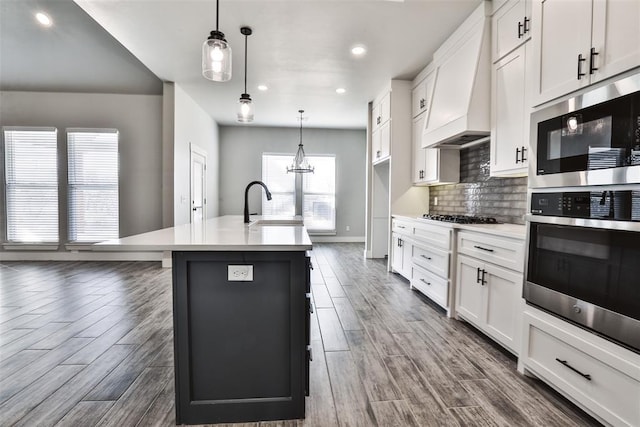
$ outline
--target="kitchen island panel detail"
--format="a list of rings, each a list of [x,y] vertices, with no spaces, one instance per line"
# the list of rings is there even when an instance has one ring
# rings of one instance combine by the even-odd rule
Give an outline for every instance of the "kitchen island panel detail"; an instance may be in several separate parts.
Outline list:
[[[303,251],[285,252],[218,252],[173,252],[174,296],[174,335],[177,396],[176,417],[178,423],[193,424],[303,418],[306,383],[306,318],[309,312],[306,302],[307,270],[308,262]],[[228,265],[253,265],[253,281],[228,281]]]

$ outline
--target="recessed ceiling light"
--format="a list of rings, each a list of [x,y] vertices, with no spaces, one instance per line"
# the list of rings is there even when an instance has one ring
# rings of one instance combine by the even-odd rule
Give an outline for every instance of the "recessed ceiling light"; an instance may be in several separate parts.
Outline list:
[[[268,89],[268,87],[266,85],[262,84],[258,86],[258,90],[263,91],[269,90]]]
[[[346,89],[344,88],[337,88],[336,91],[336,93],[340,94],[344,94],[346,91]]]
[[[49,27],[52,25],[52,21],[48,15],[42,12],[36,12],[35,16],[37,20],[42,26]]]
[[[355,46],[351,49],[351,53],[356,56],[361,56],[365,54],[366,53],[366,49],[365,47],[361,45],[356,45],[358,46]]]

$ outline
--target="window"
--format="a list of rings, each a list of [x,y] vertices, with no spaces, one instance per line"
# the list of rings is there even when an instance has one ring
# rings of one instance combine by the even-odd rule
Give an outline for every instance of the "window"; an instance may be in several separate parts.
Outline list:
[[[110,129],[106,130],[84,129],[69,129],[67,133],[68,153],[69,216],[69,242],[87,243],[119,238],[118,147],[118,131]]]
[[[335,231],[335,156],[308,156],[309,162],[316,168],[313,174],[304,174],[302,179],[303,197],[302,209],[305,226],[311,231]]]
[[[7,240],[11,242],[24,243],[57,243],[59,239],[58,226],[58,186],[57,163],[57,130],[53,128],[29,128],[3,127],[5,159],[5,184]]]
[[[264,191],[262,194],[262,215],[276,215],[291,216],[295,215],[295,175],[287,172],[287,166],[290,164],[292,156],[279,154],[263,154],[262,165],[262,180],[268,187],[272,195],[272,201],[267,201]]]
[[[262,198],[262,215],[277,215],[290,216],[295,215],[296,202],[300,204],[305,225],[310,232],[335,232],[335,156],[307,156],[310,162],[315,168],[315,172],[311,174],[294,174],[286,172],[286,168],[291,162],[293,154],[263,154],[262,165],[262,179],[272,193],[272,200],[267,202],[265,194]]]

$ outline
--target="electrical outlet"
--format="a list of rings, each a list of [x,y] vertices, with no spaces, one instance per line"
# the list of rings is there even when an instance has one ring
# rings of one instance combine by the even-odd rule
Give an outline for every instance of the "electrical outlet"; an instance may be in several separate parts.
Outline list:
[[[350,231],[350,226],[348,225],[345,227],[346,231]]]
[[[228,265],[228,281],[253,281],[253,265]]]
[[[436,195],[434,198],[434,206],[438,206],[438,198]]]

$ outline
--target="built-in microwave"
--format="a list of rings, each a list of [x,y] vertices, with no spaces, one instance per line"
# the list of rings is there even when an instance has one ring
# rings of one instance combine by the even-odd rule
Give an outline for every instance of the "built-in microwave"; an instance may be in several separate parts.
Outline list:
[[[530,188],[539,188],[640,183],[640,73],[638,73],[534,112],[531,117],[531,126],[529,184]]]

